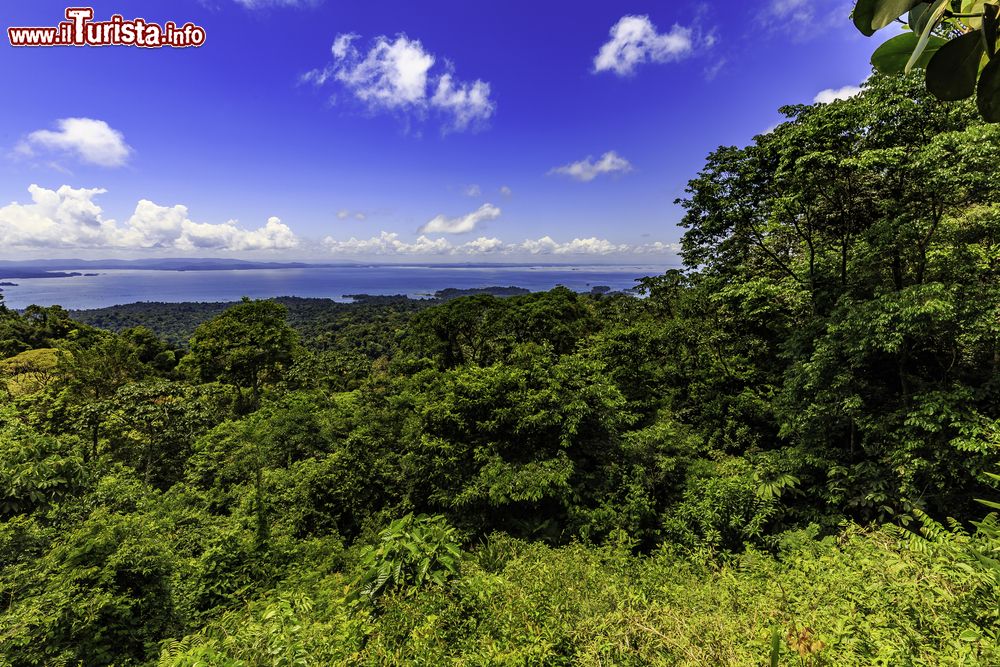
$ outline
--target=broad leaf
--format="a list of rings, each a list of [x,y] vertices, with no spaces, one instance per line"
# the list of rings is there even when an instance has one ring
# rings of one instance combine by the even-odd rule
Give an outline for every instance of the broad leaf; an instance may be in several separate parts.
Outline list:
[[[984,0],[962,0],[960,7],[960,13],[965,14],[979,13],[983,11],[984,7]],[[982,18],[978,17],[964,17],[960,19],[964,24],[969,26],[974,29],[978,29],[982,27]]]
[[[867,36],[871,36],[876,31],[888,25],[918,4],[920,4],[920,0],[859,0],[853,12],[853,19],[856,27]]]
[[[908,32],[897,36],[885,42],[873,54],[871,60],[872,65],[882,74],[897,74],[902,73],[914,50],[919,39],[916,34]],[[946,44],[946,40],[932,35],[915,66],[925,68],[938,49]]]
[[[928,2],[921,2],[911,9],[908,15],[908,25],[914,33],[919,34],[922,32],[926,24],[926,20],[928,16],[927,11],[932,4]]]
[[[1000,58],[993,58],[983,70],[980,76],[977,88],[977,104],[982,117],[989,122],[1000,122]]]
[[[991,4],[984,6],[984,16],[982,20],[982,25],[984,42],[984,46],[991,59],[995,55],[997,38],[1000,31],[1000,8],[996,5]]]
[[[922,32],[918,40],[915,48],[904,68],[904,73],[908,75],[913,68],[919,66],[922,57],[933,36],[932,32],[950,6],[948,0],[935,0],[934,4],[925,12],[927,18]]]
[[[957,37],[941,47],[926,66],[926,82],[928,91],[943,101],[955,101],[971,97],[975,92],[980,63],[984,50],[981,31],[976,30]]]

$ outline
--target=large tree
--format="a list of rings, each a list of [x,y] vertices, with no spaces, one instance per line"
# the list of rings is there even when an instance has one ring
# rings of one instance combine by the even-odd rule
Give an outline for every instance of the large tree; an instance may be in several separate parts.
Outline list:
[[[261,300],[253,301],[245,297],[241,303],[234,305],[218,316],[199,326],[190,342],[191,354],[184,360],[186,365],[194,368],[203,381],[220,381],[237,386],[242,391],[250,391],[251,408],[258,406],[261,388],[280,379],[291,363],[297,336],[286,320],[287,308],[274,301]]]
[[[705,317],[715,321],[711,338],[730,386],[715,385],[710,397],[731,396],[725,415],[753,395],[771,412],[777,438],[745,439],[767,448],[783,442],[798,449],[786,453],[823,471],[811,481],[814,490],[825,488],[826,501],[853,509],[867,518],[918,504],[948,512],[981,472],[987,448],[979,436],[991,421],[997,340],[983,332],[995,328],[999,291],[992,254],[997,231],[1000,182],[993,167],[1000,144],[1000,128],[980,122],[970,104],[941,104],[916,79],[875,75],[857,98],[827,105],[786,107],[787,121],[745,148],[720,147],[688,187],[683,253],[706,297]]]

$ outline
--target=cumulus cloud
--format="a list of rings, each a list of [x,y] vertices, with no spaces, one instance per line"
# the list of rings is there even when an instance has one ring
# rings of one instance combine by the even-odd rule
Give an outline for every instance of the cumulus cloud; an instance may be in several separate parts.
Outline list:
[[[526,240],[519,246],[524,250],[532,254],[597,254],[601,255],[619,252],[626,252],[630,251],[630,246],[623,244],[614,244],[607,240],[594,237],[583,239],[577,238],[565,243],[558,243],[548,236],[535,240]]]
[[[327,236],[323,241],[323,245],[333,254],[357,255],[427,255],[450,254],[453,249],[452,244],[443,238],[434,240],[422,235],[412,243],[403,242],[397,233],[382,231],[379,236],[366,239],[360,239],[353,237],[346,241],[339,241]]]
[[[861,93],[862,89],[857,86],[849,85],[838,89],[829,88],[823,90],[816,94],[812,102],[826,104],[839,100],[845,100],[855,96]]]
[[[501,214],[501,209],[491,204],[487,203],[475,211],[457,218],[448,218],[440,214],[419,228],[418,233],[438,233],[455,234],[472,232],[480,222],[496,220]]]
[[[666,243],[659,241],[640,245],[633,247],[633,252],[637,254],[676,254],[680,252],[682,246],[678,243]]]
[[[470,184],[464,188],[464,192],[466,196],[474,198],[481,196],[482,192],[480,186],[476,184]]]
[[[647,16],[625,15],[610,29],[610,40],[601,47],[593,62],[594,72],[611,71],[620,76],[630,75],[642,63],[663,63],[680,60],[692,54],[695,46],[694,31],[690,28],[674,24],[668,32],[660,33]]]
[[[535,239],[527,239],[518,243],[507,243],[495,237],[480,237],[462,244],[453,244],[444,238],[432,239],[422,234],[412,243],[401,240],[398,234],[384,231],[378,236],[367,239],[352,238],[342,241],[329,237],[323,240],[323,245],[331,254],[354,256],[417,256],[421,255],[474,256],[493,255],[516,256],[601,256],[624,255],[675,255],[679,250],[678,244],[659,242],[635,245],[617,243],[595,237],[585,238],[575,238],[565,242],[558,242],[548,235]]]
[[[0,209],[0,244],[7,247],[92,247],[112,244],[118,235],[118,229],[114,222],[103,218],[101,208],[92,200],[98,195],[105,193],[105,189],[74,189],[64,185],[55,192],[32,184],[28,189],[32,200],[30,204],[12,203]]]
[[[675,243],[656,242],[639,245],[617,244],[605,239],[595,237],[583,238],[577,238],[561,243],[553,240],[549,235],[535,240],[527,239],[521,243],[508,246],[507,250],[511,252],[525,252],[535,255],[551,254],[556,255],[589,255],[638,254],[676,254],[679,250],[679,245]]]
[[[29,204],[12,203],[0,209],[0,244],[9,247],[42,248],[92,248],[210,250],[242,251],[292,248],[298,246],[298,240],[290,228],[275,217],[270,218],[264,226],[253,230],[241,229],[234,220],[221,224],[200,223],[190,220],[186,206],[161,206],[147,200],[139,201],[132,216],[123,224],[105,217],[102,208],[93,199],[105,193],[104,189],[76,189],[65,185],[54,191],[31,184],[29,191],[32,200]]]
[[[505,185],[500,187],[499,192],[505,197],[510,197],[513,193],[511,188]]]
[[[431,106],[448,112],[453,115],[453,128],[460,131],[488,120],[494,112],[495,104],[490,98],[490,85],[478,79],[472,83],[454,82],[451,74],[446,73],[438,79],[436,91],[430,101]]]
[[[34,155],[38,150],[70,154],[84,163],[107,167],[119,167],[125,165],[132,151],[126,142],[122,133],[109,126],[105,121],[87,118],[67,118],[56,121],[57,130],[38,130],[31,133],[18,145],[17,152],[26,155]]]
[[[482,254],[499,253],[504,251],[507,245],[497,238],[480,237],[472,241],[463,244],[456,249],[458,254]]]
[[[627,173],[633,169],[630,162],[613,151],[607,151],[595,162],[591,155],[582,160],[552,169],[549,174],[565,175],[583,182],[589,182],[603,174]]]
[[[189,220],[187,207],[180,205],[170,207],[160,206],[148,200],[141,200],[120,235],[120,245],[132,248],[173,248],[186,251],[199,250],[218,250],[241,251],[295,248],[299,243],[291,229],[276,217],[269,218],[263,227],[253,230],[246,230],[238,227],[234,220],[222,224],[200,223]]]
[[[479,79],[469,82],[457,81],[449,63],[432,71],[438,59],[426,50],[421,42],[400,34],[393,38],[377,36],[366,51],[359,50],[354,43],[361,37],[353,33],[345,33],[337,36],[331,48],[333,62],[321,69],[315,69],[303,75],[302,80],[321,87],[329,83],[339,85],[372,111],[385,111],[416,114],[419,118],[431,112],[445,118],[445,130],[462,131],[479,127],[493,115],[496,106],[490,96],[490,84]]]

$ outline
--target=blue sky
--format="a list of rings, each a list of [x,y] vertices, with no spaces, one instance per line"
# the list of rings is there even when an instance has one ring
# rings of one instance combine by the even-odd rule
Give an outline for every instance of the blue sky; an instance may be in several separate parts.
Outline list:
[[[66,47],[14,49],[4,37],[0,46],[0,129],[0,254],[3,258],[201,256],[316,260],[621,262],[672,263],[681,212],[673,203],[710,151],[720,144],[744,144],[779,121],[778,106],[847,94],[869,74],[868,58],[877,43],[856,33],[847,17],[851,6],[839,0],[762,0],[758,2],[396,2],[361,3],[338,0],[183,0],[135,2],[94,0],[95,21],[115,15],[204,26],[208,38],[201,48]],[[2,26],[55,26],[68,5],[45,0],[4,2]]]

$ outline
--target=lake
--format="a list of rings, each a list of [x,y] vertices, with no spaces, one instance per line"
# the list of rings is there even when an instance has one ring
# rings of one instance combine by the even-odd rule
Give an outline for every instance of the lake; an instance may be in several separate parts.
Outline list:
[[[617,290],[633,287],[637,278],[664,273],[666,266],[507,266],[369,265],[359,266],[197,271],[129,270],[95,270],[98,275],[51,278],[9,279],[18,286],[2,287],[4,301],[9,308],[23,308],[32,304],[46,306],[58,304],[68,309],[98,308],[140,301],[185,302],[226,302],[238,300],[242,297],[261,298],[282,296],[319,297],[348,301],[343,295],[363,293],[377,295],[405,294],[416,299],[447,287],[468,288],[495,286],[516,286],[539,292],[563,285],[576,291],[590,291],[592,286],[605,285]]]

